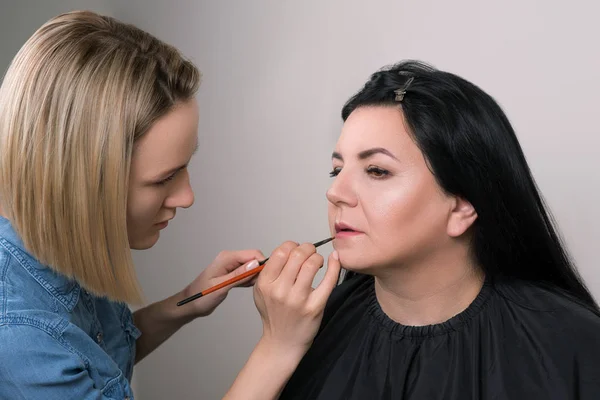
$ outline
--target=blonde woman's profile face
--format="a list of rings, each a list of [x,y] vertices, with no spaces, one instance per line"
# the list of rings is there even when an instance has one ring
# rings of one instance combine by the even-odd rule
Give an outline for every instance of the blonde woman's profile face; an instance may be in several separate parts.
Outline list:
[[[146,249],[152,247],[158,240],[160,233],[175,216],[177,208],[188,208],[194,203],[194,194],[190,184],[187,166],[196,150],[198,143],[197,135],[199,114],[197,101],[193,99],[184,103],[180,103],[166,115],[160,119],[141,137],[135,142],[131,165],[127,206],[127,225],[130,248],[135,249]]]

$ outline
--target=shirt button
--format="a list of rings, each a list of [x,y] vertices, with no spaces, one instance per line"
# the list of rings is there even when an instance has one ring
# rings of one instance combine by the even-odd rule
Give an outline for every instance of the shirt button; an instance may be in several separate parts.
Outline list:
[[[102,332],[99,332],[97,335],[96,339],[98,343],[102,342],[103,336]]]
[[[126,396],[124,400],[130,400],[130,397],[128,396]]]

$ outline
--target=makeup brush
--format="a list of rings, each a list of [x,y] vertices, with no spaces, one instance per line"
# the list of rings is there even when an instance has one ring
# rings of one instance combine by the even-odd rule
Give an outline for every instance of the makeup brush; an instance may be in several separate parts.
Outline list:
[[[259,266],[235,277],[225,281],[210,288],[189,297],[177,303],[177,306],[180,306],[211,293],[224,287],[244,279],[245,278],[259,273],[264,268],[264,264],[269,260],[269,257],[259,262]],[[334,238],[332,237],[320,241],[313,244],[316,248],[331,241]]]

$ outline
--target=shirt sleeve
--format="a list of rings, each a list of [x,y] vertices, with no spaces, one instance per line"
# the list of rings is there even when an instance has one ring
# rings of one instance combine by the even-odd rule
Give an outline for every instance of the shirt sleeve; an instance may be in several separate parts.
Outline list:
[[[95,384],[89,373],[84,359],[79,355],[49,329],[39,326],[14,324],[4,325],[0,324],[0,399],[30,399],[61,400],[70,399],[93,400],[103,400],[108,399]]]

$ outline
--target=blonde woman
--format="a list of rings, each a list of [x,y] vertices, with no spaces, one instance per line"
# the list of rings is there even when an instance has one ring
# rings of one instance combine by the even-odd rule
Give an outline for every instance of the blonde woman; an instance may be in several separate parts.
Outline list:
[[[89,12],[71,12],[52,19],[36,31],[17,54],[5,76],[0,92],[0,399],[133,399],[130,381],[134,364],[150,353],[186,323],[211,313],[225,298],[228,288],[182,307],[175,306],[183,298],[257,265],[264,255],[256,250],[223,252],[186,289],[162,301],[140,309],[132,315],[127,304],[141,304],[142,298],[129,250],[151,248],[178,208],[191,207],[194,197],[186,168],[197,146],[198,108],[195,97],[201,78],[197,68],[172,47],[133,26]],[[284,265],[290,252],[299,245],[287,243],[279,249],[269,270]],[[310,266],[320,262],[313,247],[305,245],[299,253]],[[324,300],[334,286],[322,289]]]

